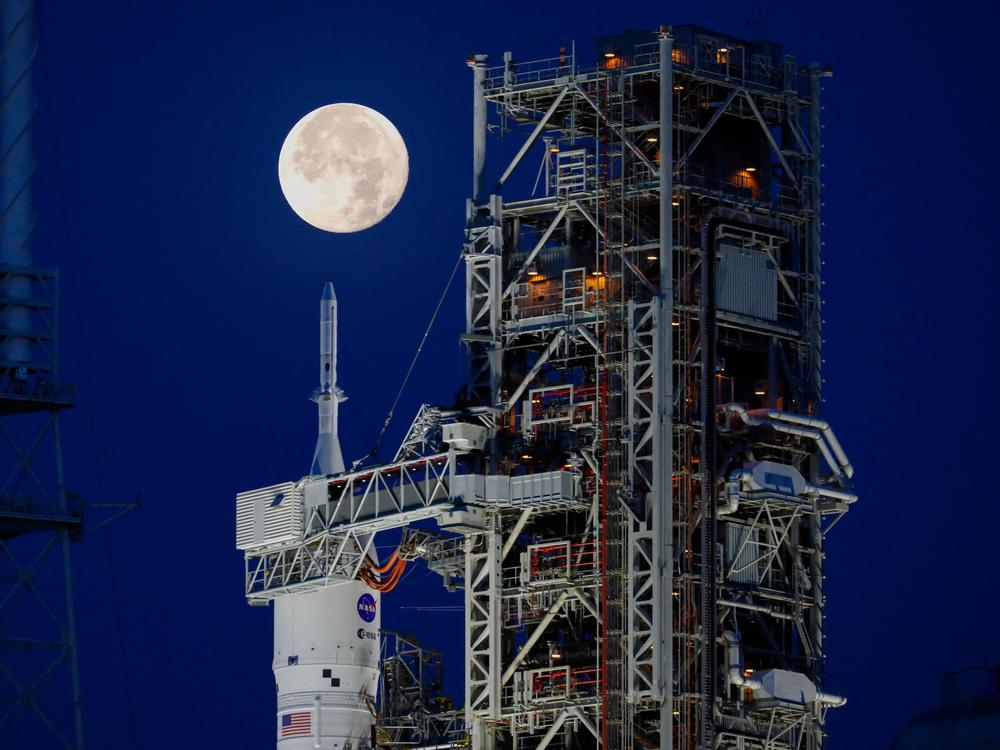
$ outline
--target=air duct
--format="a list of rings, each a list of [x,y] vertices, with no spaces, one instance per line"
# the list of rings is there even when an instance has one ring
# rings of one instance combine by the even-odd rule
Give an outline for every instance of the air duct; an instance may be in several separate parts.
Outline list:
[[[727,675],[730,684],[753,691],[754,702],[773,700],[784,704],[805,705],[816,703],[829,707],[839,707],[845,705],[847,701],[845,697],[817,690],[812,681],[804,674],[788,670],[776,669],[759,670],[753,677],[746,676],[744,669],[739,635],[733,631],[725,630],[723,634],[726,650]]]

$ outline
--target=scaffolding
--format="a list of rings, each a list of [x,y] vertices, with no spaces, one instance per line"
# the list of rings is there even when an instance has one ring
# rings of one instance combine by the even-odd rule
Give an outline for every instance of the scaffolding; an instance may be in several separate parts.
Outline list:
[[[506,52],[500,66],[473,55],[473,192],[467,204],[465,344],[469,367],[463,397],[449,409],[422,407],[393,464],[327,478],[301,480],[309,537],[247,549],[247,595],[253,601],[273,595],[250,571],[276,570],[279,557],[301,559],[273,590],[283,593],[351,578],[349,568],[323,565],[305,549],[322,541],[357,558],[365,553],[350,539],[434,517],[443,539],[419,547],[449,587],[463,587],[466,621],[464,735],[433,746],[497,750],[779,748],[820,750],[826,713],[845,699],[824,691],[823,538],[854,501],[851,466],[821,412],[820,81],[826,73],[817,65],[801,66],[774,43],[744,41],[692,25],[602,39],[583,65],[573,44],[552,58],[522,63]],[[387,708],[377,725],[397,726],[400,718]]]

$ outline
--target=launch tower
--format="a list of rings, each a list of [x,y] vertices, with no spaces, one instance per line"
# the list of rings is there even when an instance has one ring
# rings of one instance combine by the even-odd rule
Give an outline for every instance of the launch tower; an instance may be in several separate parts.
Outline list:
[[[379,707],[371,742],[381,748],[471,747],[475,750],[823,748],[826,713],[846,702],[824,686],[823,537],[855,500],[851,466],[822,413],[820,127],[821,66],[799,64],[775,43],[746,41],[690,25],[603,39],[584,55],[571,46],[544,60],[469,58],[473,81],[473,194],[467,205],[465,332],[469,377],[460,404],[421,408],[392,463],[296,482],[297,514],[282,537],[275,511],[262,508],[256,540],[246,544],[246,593],[251,603],[355,580],[372,566],[365,553],[373,533],[403,526],[402,558],[422,556],[447,586],[465,590],[465,707],[456,711],[437,699],[437,686],[421,678],[438,653],[396,636],[386,636]],[[237,496],[247,519],[256,493]],[[412,524],[435,518],[434,532]]]

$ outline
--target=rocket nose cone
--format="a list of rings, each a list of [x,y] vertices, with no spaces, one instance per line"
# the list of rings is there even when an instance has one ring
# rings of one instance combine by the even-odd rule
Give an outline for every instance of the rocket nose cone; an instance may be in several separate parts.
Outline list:
[[[334,288],[332,281],[328,281],[325,286],[322,297],[322,301],[336,301],[336,296]]]

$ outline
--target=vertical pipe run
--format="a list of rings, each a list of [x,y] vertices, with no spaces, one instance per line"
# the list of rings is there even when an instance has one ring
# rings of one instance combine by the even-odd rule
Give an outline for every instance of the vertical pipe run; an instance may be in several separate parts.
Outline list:
[[[812,216],[809,233],[809,272],[814,279],[812,319],[810,334],[812,339],[810,348],[813,360],[811,376],[811,392],[808,396],[809,400],[814,400],[818,410],[822,392],[822,306],[820,277],[822,269],[821,246],[821,147],[820,96],[821,90],[820,80],[821,72],[818,64],[812,63],[809,67],[809,92],[810,96],[809,117],[809,143],[811,151],[808,199],[808,208]]]
[[[777,337],[773,336],[769,338],[768,347],[768,380],[766,400],[768,408],[777,409],[777,361],[778,349],[780,345]]]
[[[808,196],[812,217],[809,239],[809,270],[814,280],[814,285],[810,351],[813,358],[812,380],[808,400],[821,410],[822,396],[822,318],[821,279],[822,273],[821,170],[821,128],[820,115],[821,71],[818,64],[812,63],[809,67],[810,104],[809,109],[809,141],[812,151],[810,166],[810,188]],[[816,657],[809,675],[817,686],[824,686],[825,660],[823,621],[825,606],[823,567],[823,537],[819,515],[814,515],[807,519],[812,549],[809,562],[814,604],[809,613],[809,632]],[[819,459],[813,455],[810,464],[810,480],[815,483],[819,474]]]
[[[658,671],[656,686],[660,701],[660,750],[671,750],[673,737],[673,492],[672,472],[673,444],[673,209],[672,203],[673,183],[673,101],[672,40],[667,29],[661,29],[659,40],[660,106],[659,222],[660,226],[659,285],[655,367],[654,375],[656,407],[655,450],[653,469],[655,498],[652,511],[658,570],[661,587],[657,616],[656,651],[659,655],[656,661]]]
[[[487,56],[481,54],[472,56],[468,62],[469,66],[473,71],[473,139],[473,206],[478,207],[483,205],[486,199],[485,178],[487,121],[487,104],[484,92]]]
[[[701,673],[702,705],[699,748],[714,748],[714,711],[716,700],[716,609],[715,546],[716,501],[715,497],[716,447],[716,245],[715,222],[706,216],[707,230],[703,234],[701,253],[701,299],[702,357],[701,366],[702,428],[701,461],[702,467],[700,495],[701,517]]]
[[[0,115],[0,264],[17,267],[28,267],[32,265],[31,245],[35,219],[32,184],[35,166],[33,135],[35,100],[33,81],[33,64],[36,52],[33,0],[7,0],[0,11],[0,92],[2,111]],[[31,331],[31,307],[8,303],[0,312],[0,325],[11,332],[0,346],[0,359],[5,361],[4,367],[31,360],[31,338],[16,335]],[[0,294],[12,300],[27,299],[31,296],[31,277],[7,273],[0,287]]]

